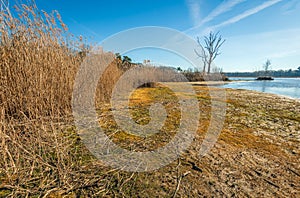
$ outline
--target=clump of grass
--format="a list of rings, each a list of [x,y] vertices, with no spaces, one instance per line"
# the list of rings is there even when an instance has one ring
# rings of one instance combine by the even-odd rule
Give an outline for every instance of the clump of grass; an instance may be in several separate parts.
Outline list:
[[[25,116],[31,119],[48,116],[57,117],[71,113],[71,108],[70,103],[74,78],[78,67],[82,58],[82,53],[86,49],[80,47],[80,43],[67,43],[65,35],[67,30],[66,26],[62,21],[60,16],[56,11],[50,14],[38,11],[34,3],[27,5],[24,4],[19,7],[14,7],[18,16],[14,17],[8,9],[1,12],[1,38],[0,49],[1,63],[0,100],[2,111],[6,118],[12,117],[18,119]]]
[[[75,192],[84,194],[85,190],[95,185],[101,186],[101,175],[94,174],[101,166],[94,167],[94,159],[81,143],[73,125],[71,104],[74,81],[78,69],[89,50],[80,38],[71,37],[58,12],[47,13],[38,9],[33,0],[15,7],[13,12],[2,2],[0,17],[0,88],[0,186],[0,196],[32,196],[61,195]],[[111,83],[106,78],[108,86]]]

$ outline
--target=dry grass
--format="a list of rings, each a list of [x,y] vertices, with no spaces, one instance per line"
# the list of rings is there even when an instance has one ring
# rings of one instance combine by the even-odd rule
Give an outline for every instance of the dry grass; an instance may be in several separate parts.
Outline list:
[[[259,195],[280,196],[297,195],[300,191],[300,187],[295,181],[299,180],[299,132],[299,103],[290,102],[281,108],[287,111],[278,111],[277,104],[270,108],[265,106],[275,103],[273,98],[261,99],[262,95],[254,96],[250,94],[238,95],[239,91],[230,92],[225,125],[219,140],[211,153],[202,159],[198,158],[197,151],[210,123],[211,102],[207,87],[195,87],[201,113],[198,133],[188,152],[177,161],[159,170],[147,173],[130,173],[114,170],[99,163],[85,148],[76,132],[71,114],[71,100],[75,75],[88,50],[79,39],[70,37],[58,13],[39,13],[34,4],[17,8],[18,17],[13,17],[8,10],[1,11],[0,79],[0,197],[146,197],[150,195],[159,197],[186,196],[251,196]],[[162,102],[168,113],[168,118],[160,133],[144,139],[120,130],[112,118],[110,105],[104,104],[110,99],[113,86],[124,71],[133,66],[115,60],[107,69],[99,82],[96,102],[101,117],[100,124],[114,141],[125,148],[142,151],[155,149],[164,145],[173,137],[180,123],[180,111],[178,107],[178,98],[166,87],[137,89],[131,96],[129,107],[133,119],[140,124],[147,124],[149,120],[149,105],[154,102]],[[156,73],[153,67],[146,72],[153,77]],[[274,124],[273,118],[277,118],[282,126]],[[290,129],[288,138],[285,130],[288,126]],[[192,96],[181,92],[187,99]],[[271,130],[270,125],[276,128]],[[265,121],[270,124],[265,126]]]
[[[0,46],[1,66],[1,79],[0,83],[1,89],[0,95],[1,109],[6,118],[14,118],[19,119],[25,117],[32,119],[48,116],[53,117],[58,117],[69,114],[71,109],[70,104],[73,83],[76,72],[82,58],[79,52],[85,52],[84,48],[78,49],[81,43],[66,43],[64,34],[67,34],[66,28],[57,12],[50,14],[45,13],[41,14],[33,4],[29,6],[23,4],[22,7],[16,7],[18,17],[13,17],[8,10],[1,13],[1,42]]]
[[[73,86],[76,73],[85,55],[88,51],[81,38],[75,38],[68,33],[66,26],[57,12],[48,13],[39,11],[33,1],[28,1],[26,5],[22,3],[21,7],[15,7],[13,15],[9,9],[0,11],[0,34],[1,38],[0,45],[0,130],[0,196],[46,196],[53,193],[60,194],[66,194],[76,191],[80,191],[96,184],[99,185],[100,175],[94,175],[93,158],[81,143],[73,125],[71,103]],[[111,82],[106,79],[104,83],[109,86]],[[122,72],[120,67],[115,70]]]
[[[100,125],[104,130],[107,135],[116,143],[122,147],[134,151],[145,151],[154,150],[161,147],[166,145],[174,136],[178,131],[180,123],[180,106],[178,102],[178,98],[176,96],[171,90],[163,86],[159,86],[155,88],[148,88],[138,89],[133,92],[130,98],[129,105],[129,112],[133,120],[138,124],[143,125],[148,124],[150,120],[149,109],[150,105],[154,103],[159,103],[163,104],[167,114],[167,118],[164,124],[157,134],[152,135],[146,138],[133,135],[121,129],[114,120],[110,105],[105,105],[101,107],[98,111],[100,116]],[[114,109],[117,111],[123,109]]]

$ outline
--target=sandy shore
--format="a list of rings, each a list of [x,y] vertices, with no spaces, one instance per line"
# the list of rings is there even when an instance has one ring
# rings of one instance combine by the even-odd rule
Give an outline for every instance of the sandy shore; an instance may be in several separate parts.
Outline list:
[[[227,97],[223,99],[226,104],[226,113],[224,125],[216,143],[210,152],[203,157],[199,157],[199,151],[210,121],[210,111],[211,105],[208,90],[225,91],[215,87],[197,86],[201,85],[215,85],[219,82],[199,82],[194,87],[198,97],[201,114],[198,132],[192,144],[179,160],[154,172],[149,172],[136,175],[132,190],[133,195],[142,197],[149,195],[164,197],[171,197],[176,190],[176,197],[201,197],[205,196],[224,197],[295,197],[300,196],[300,102],[295,100],[270,94],[244,90],[226,89]],[[162,138],[150,140],[150,147],[161,141],[164,143],[168,139]],[[138,147],[146,148],[143,141]],[[131,143],[124,140],[125,146]]]
[[[53,177],[53,182],[47,191],[51,192],[48,197],[104,197],[300,197],[300,101],[275,95],[246,90],[224,89],[216,87],[207,87],[206,84],[215,85],[219,82],[202,82],[193,85],[199,103],[200,117],[196,134],[187,150],[178,155],[178,159],[154,171],[144,172],[130,172],[122,171],[106,165],[100,160],[91,157],[87,150],[79,151],[78,159],[87,161],[75,167],[77,171],[66,174],[58,171],[55,164],[46,169],[41,177],[33,177],[37,187],[37,195],[41,195],[39,185],[43,185],[48,177]],[[152,151],[168,144],[176,134],[182,120],[180,114],[179,104],[175,95],[170,96],[171,89],[159,88],[146,88],[138,89],[136,94],[132,95],[132,106],[128,107],[134,120],[138,123],[146,123],[149,118],[149,108],[150,98],[157,100],[163,99],[162,102],[168,113],[164,127],[156,134],[146,138],[134,136],[120,129],[113,119],[110,104],[103,104],[98,107],[99,123],[108,136],[116,144],[131,151]],[[226,92],[226,97],[217,100],[226,104],[224,121],[221,132],[217,136],[217,140],[212,149],[203,157],[199,156],[199,152],[211,121],[211,109],[212,105],[210,97],[209,90]],[[63,123],[59,122],[63,132],[68,135],[68,141],[74,142],[74,147],[64,151],[64,158],[58,158],[65,162],[67,157],[76,149],[85,147],[76,133],[75,127],[71,126],[65,131]],[[14,186],[7,184],[12,177],[5,177],[3,166],[0,170],[0,197],[5,197],[14,191]],[[179,93],[184,96],[185,101],[194,96],[183,91]],[[71,186],[65,186],[75,178],[76,183]],[[26,190],[32,190],[32,185],[21,187]],[[19,179],[13,184],[20,187]],[[158,162],[149,160],[149,164]],[[15,173],[16,177],[20,175],[19,171]],[[70,162],[66,168],[73,166]],[[175,86],[181,86],[180,82]],[[35,165],[41,162],[37,160]],[[67,177],[63,180],[59,177]],[[61,185],[61,181],[67,181]]]
[[[194,157],[189,158],[197,162],[198,166],[204,171],[198,174],[199,180],[197,181],[195,176],[193,182],[198,183],[198,192],[201,196],[206,195],[248,197],[295,197],[300,196],[300,101],[271,94],[266,94],[254,91],[227,89],[227,99],[226,119],[223,130],[216,145],[209,154],[200,160],[196,160],[196,152],[198,145],[193,146],[194,150],[189,153]]]

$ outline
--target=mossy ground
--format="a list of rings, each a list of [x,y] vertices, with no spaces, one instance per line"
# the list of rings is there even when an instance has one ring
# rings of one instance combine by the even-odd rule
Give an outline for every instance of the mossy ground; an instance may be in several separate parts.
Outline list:
[[[198,154],[200,147],[210,123],[211,105],[209,89],[223,91],[217,88],[202,86],[194,86],[199,105],[200,113],[199,127],[193,142],[186,152],[176,161],[158,170],[144,173],[130,173],[105,167],[101,162],[91,156],[88,151],[82,152],[81,161],[87,161],[78,168],[78,175],[82,177],[85,184],[73,189],[54,189],[48,197],[66,196],[71,197],[99,196],[106,197],[174,197],[225,196],[250,197],[255,196],[274,197],[297,197],[300,192],[299,180],[300,144],[299,126],[300,102],[271,95],[248,91],[226,89],[227,98],[222,101],[227,103],[226,113],[224,125],[217,142],[209,153],[200,159]],[[155,88],[141,88],[132,93],[129,103],[129,112],[136,123],[144,125],[150,121],[149,106],[155,102],[161,102],[166,109],[167,119],[159,133],[145,138],[131,134],[119,128],[113,118],[111,104],[103,104],[98,107],[99,123],[109,137],[117,144],[124,148],[137,151],[143,151],[154,150],[167,144],[176,133],[180,124],[180,105],[178,101],[178,96],[165,86]],[[69,128],[65,132],[70,139],[78,139],[74,128]],[[8,195],[11,191],[6,188],[1,188],[0,196]],[[196,96],[184,93],[178,93],[187,98]],[[78,141],[75,148],[82,149],[83,145]]]
[[[186,153],[180,158],[180,162],[176,162],[155,172],[134,174],[137,182],[131,190],[141,196],[146,196],[153,193],[159,196],[171,196],[175,191],[179,176],[182,178],[179,190],[176,192],[177,196],[202,196],[206,195],[229,196],[253,196],[257,195],[270,196],[285,196],[291,193],[295,195],[299,193],[299,187],[295,181],[299,181],[299,131],[299,103],[294,100],[286,99],[272,95],[268,95],[256,92],[237,90],[226,90],[227,96],[223,101],[227,103],[225,123],[217,142],[212,151],[202,158],[199,158],[198,153],[200,146],[210,124],[211,108],[211,98],[208,90],[221,91],[221,89],[203,86],[194,86],[201,112],[197,134],[195,140]],[[143,120],[140,124],[146,124],[150,119],[148,109],[151,103],[164,100],[170,120],[167,120],[161,133],[145,139],[131,135],[123,131],[114,134],[114,141],[122,145],[130,145],[136,149],[149,150],[163,146],[174,136],[174,132],[179,125],[180,113],[178,106],[178,98],[165,87],[139,89],[134,92],[130,101],[130,105],[132,116],[136,121]],[[196,97],[185,93],[176,93],[187,97]],[[104,115],[103,120],[112,119]],[[202,171],[196,170],[198,166]]]

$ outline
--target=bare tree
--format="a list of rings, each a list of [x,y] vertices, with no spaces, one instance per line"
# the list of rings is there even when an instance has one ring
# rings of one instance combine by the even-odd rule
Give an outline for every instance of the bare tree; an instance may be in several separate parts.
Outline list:
[[[264,64],[263,67],[265,74],[267,74],[271,64],[271,62],[268,58],[267,60]]]
[[[211,65],[212,63],[218,55],[220,55],[219,49],[223,44],[225,41],[219,33],[219,32],[216,33],[210,32],[209,36],[205,36],[204,39],[204,48],[206,49],[207,53],[203,50],[204,51],[203,54],[201,54],[197,53],[198,56],[202,58],[202,60],[205,62],[204,67],[204,71],[206,66],[207,66],[207,73],[209,74],[211,70]],[[197,41],[200,46],[200,40],[198,36]]]
[[[197,41],[199,46],[200,46],[202,50],[202,51],[200,54],[196,49],[194,50],[197,55],[197,56],[201,58],[203,63],[203,71],[204,75],[206,71],[207,61],[208,57],[206,52],[201,46],[201,43],[199,37],[197,37]]]

